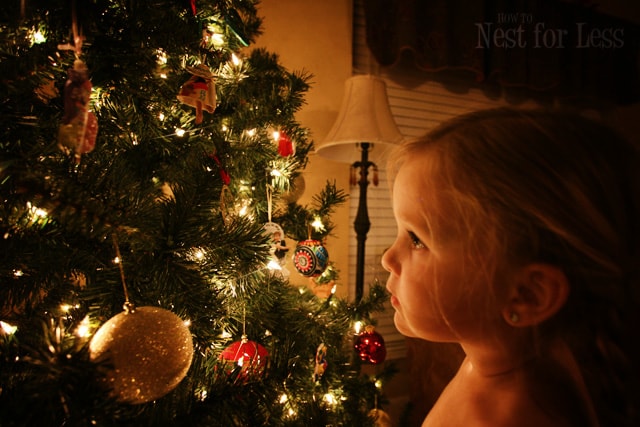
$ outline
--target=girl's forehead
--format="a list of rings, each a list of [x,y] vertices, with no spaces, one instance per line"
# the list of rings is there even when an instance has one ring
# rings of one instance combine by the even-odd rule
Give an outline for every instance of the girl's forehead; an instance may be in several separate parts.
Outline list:
[[[438,169],[436,166],[436,156],[429,152],[419,152],[412,155],[407,155],[401,165],[395,177],[395,182],[400,181],[404,185],[410,185],[418,190],[422,193],[432,192],[436,187],[433,181],[439,181],[438,176]]]
[[[413,216],[432,217],[436,215],[442,203],[439,191],[441,187],[435,184],[438,180],[434,178],[434,170],[429,164],[423,156],[409,158],[405,161],[400,168],[395,178],[393,189],[393,201],[395,210],[404,211],[405,215]]]
[[[395,213],[428,225],[432,235],[442,243],[454,240],[464,240],[471,230],[480,224],[482,215],[472,215],[472,211],[477,213],[477,204],[471,201],[475,199],[471,195],[460,192],[446,176],[445,170],[440,163],[439,156],[430,150],[407,157],[399,169],[393,187],[393,199]]]

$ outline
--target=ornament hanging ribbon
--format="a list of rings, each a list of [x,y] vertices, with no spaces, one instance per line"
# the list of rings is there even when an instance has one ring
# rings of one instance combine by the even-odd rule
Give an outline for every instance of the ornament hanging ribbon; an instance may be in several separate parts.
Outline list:
[[[267,204],[268,222],[271,223],[272,221],[272,207],[273,191],[273,187],[269,184],[267,184],[266,187]]]
[[[212,158],[218,167],[219,175],[223,183],[223,186],[221,191],[219,205],[220,203],[220,211],[225,225],[228,221],[227,214],[227,199],[232,200],[232,196],[229,189],[229,185],[231,180],[230,175],[226,171],[223,166],[219,158],[216,154],[211,154],[209,158]]]
[[[125,299],[123,306],[124,311],[127,313],[131,313],[135,312],[135,305],[130,302],[128,290],[126,282],[123,264],[117,237],[114,232],[112,235],[113,244],[117,262],[119,269],[121,281],[122,286]]]
[[[73,65],[68,71],[68,77],[64,89],[64,112],[58,135],[58,144],[61,150],[68,154],[73,154],[76,162],[79,163],[80,159],[83,154],[91,152],[94,148],[98,129],[97,119],[94,113],[89,110],[89,104],[92,85],[88,77],[88,70],[86,64],[80,58],[82,51],[83,37],[78,28],[75,5],[75,1],[72,6],[72,22],[73,44],[64,44],[58,45],[58,50],[69,50],[74,52],[76,58]]]

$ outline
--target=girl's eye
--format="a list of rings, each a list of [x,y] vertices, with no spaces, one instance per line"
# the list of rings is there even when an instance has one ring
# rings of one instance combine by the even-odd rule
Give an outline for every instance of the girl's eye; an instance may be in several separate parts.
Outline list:
[[[422,249],[426,248],[425,244],[421,242],[419,238],[413,232],[410,231],[408,232],[411,243],[414,249]]]

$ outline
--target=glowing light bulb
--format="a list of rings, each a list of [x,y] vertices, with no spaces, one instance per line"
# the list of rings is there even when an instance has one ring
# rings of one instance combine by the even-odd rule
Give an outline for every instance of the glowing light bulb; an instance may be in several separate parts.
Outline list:
[[[249,209],[249,208],[245,202],[240,208],[238,212],[238,215],[242,217],[247,216]]]
[[[275,271],[282,270],[282,268],[280,264],[276,261],[272,259],[268,262],[267,267],[270,270]]]
[[[184,136],[186,132],[185,130],[180,128],[176,128],[175,133],[178,137],[180,137]]]
[[[117,257],[117,256],[113,259],[113,263],[115,264],[119,264],[121,261],[120,257]]]
[[[162,113],[159,113],[158,117],[160,121],[164,121],[165,120],[165,116],[164,113],[160,112]]]
[[[330,405],[334,406],[338,403],[336,397],[331,393],[326,393],[323,398],[325,402],[326,402]]]
[[[90,319],[88,315],[83,318],[83,319],[78,326],[76,330],[76,335],[81,338],[84,338],[90,335]]]
[[[280,132],[278,131],[274,131],[272,134],[273,139],[277,142],[278,140],[279,142],[280,136]]]
[[[61,304],[60,308],[61,310],[62,311],[66,313],[67,312],[69,312],[72,307],[71,305],[67,304]]]
[[[13,273],[15,277],[21,277],[25,274],[24,273],[22,270],[18,269],[19,270],[14,270]]]
[[[157,52],[157,63],[161,65],[163,65],[167,64],[168,60],[166,52],[163,49],[159,48],[161,49],[157,49],[156,54]]]
[[[205,255],[204,251],[200,249],[199,249],[195,251],[194,256],[197,260],[201,260],[204,259]]]
[[[277,169],[273,169],[270,174],[275,177],[281,177],[282,175],[281,171],[280,171]]]
[[[46,37],[43,32],[39,29],[34,29],[30,31],[29,36],[30,41],[32,45],[36,44],[40,44],[46,42]]]
[[[34,222],[36,222],[47,217],[49,213],[45,210],[37,207],[31,204],[31,202],[27,202],[27,207],[31,214],[33,223]]]
[[[216,47],[220,47],[226,44],[224,35],[218,26],[213,24],[209,24],[203,32],[203,42],[206,46],[206,44],[211,44]]]
[[[283,404],[287,402],[288,400],[288,395],[283,393],[280,397],[279,402],[281,404]]]
[[[362,322],[360,321],[356,321],[354,324],[354,330],[356,334],[359,334],[362,328]]]
[[[314,220],[311,225],[314,229],[316,231],[324,231],[325,229],[325,227],[320,217],[315,217]]]
[[[232,62],[235,66],[239,66],[241,64],[241,60],[237,57],[235,53],[233,53],[232,56]]]
[[[12,325],[3,321],[0,321],[0,329],[5,333],[10,335],[14,334],[17,330],[17,326]]]

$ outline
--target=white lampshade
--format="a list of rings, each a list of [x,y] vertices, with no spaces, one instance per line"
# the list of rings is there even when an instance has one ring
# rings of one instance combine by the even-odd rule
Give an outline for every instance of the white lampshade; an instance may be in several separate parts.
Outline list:
[[[348,79],[345,84],[345,91],[338,117],[324,141],[318,144],[316,151],[320,156],[336,161],[352,163],[361,159],[361,153],[357,143],[372,143],[369,153],[369,158],[375,162],[381,160],[390,148],[402,142],[403,138],[394,121],[388,102],[385,82],[380,78],[370,75],[357,75]]]

